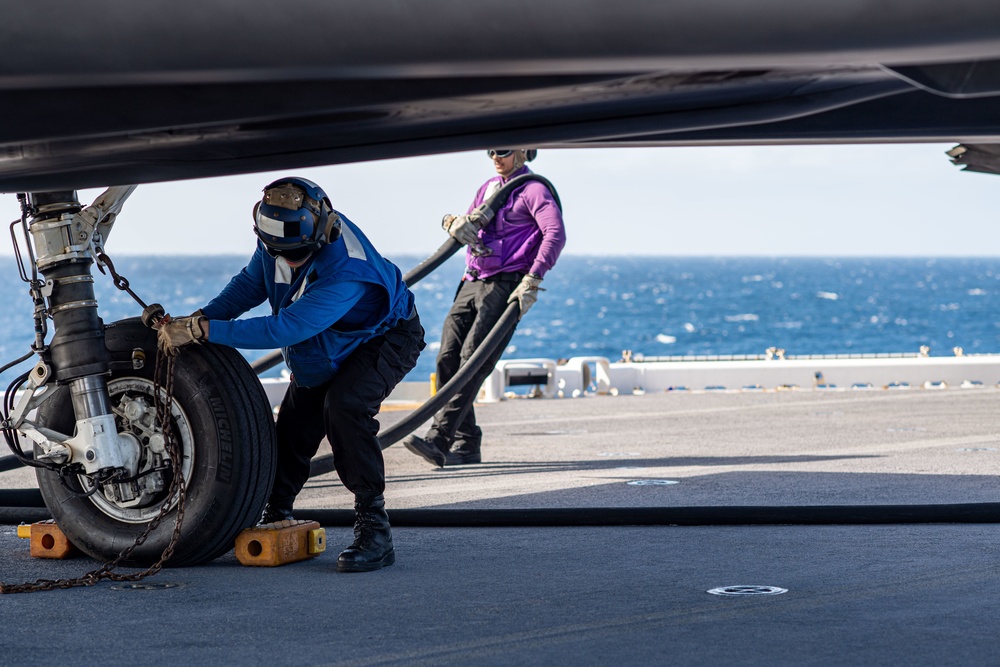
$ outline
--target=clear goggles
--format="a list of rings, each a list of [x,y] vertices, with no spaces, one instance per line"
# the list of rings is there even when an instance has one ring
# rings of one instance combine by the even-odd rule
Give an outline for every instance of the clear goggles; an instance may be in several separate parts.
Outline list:
[[[263,203],[290,210],[297,210],[303,207],[305,198],[305,194],[302,189],[292,184],[284,184],[277,187],[271,188],[264,191]]]
[[[281,257],[289,261],[298,262],[307,258],[315,249],[313,245],[303,246],[287,249],[275,248],[264,242],[264,250],[272,257]]]

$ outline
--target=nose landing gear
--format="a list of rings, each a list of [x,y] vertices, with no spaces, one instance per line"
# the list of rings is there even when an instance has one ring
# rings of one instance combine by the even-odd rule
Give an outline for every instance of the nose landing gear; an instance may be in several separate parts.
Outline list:
[[[231,348],[206,344],[187,348],[175,361],[171,427],[181,450],[181,469],[187,485],[182,532],[168,566],[192,565],[210,561],[231,549],[240,530],[253,525],[262,514],[273,481],[276,450],[272,411],[258,379],[241,355]],[[175,507],[177,494],[170,497],[171,465],[155,415],[153,367],[131,368],[133,349],[138,346],[154,359],[157,336],[136,318],[109,324],[104,337],[113,370],[108,385],[109,397],[119,434],[134,442],[138,453],[136,471],[130,478],[116,478],[97,483],[82,473],[64,475],[42,468],[36,470],[39,487],[52,517],[73,543],[94,558],[108,561],[130,545],[165,503]],[[36,423],[58,432],[73,431],[73,416],[69,392],[63,386],[39,408]],[[145,566],[157,560],[170,540],[172,529],[170,514],[124,564]]]
[[[22,227],[38,252],[37,258],[29,251],[31,278],[20,268],[35,303],[35,353],[41,357],[39,374],[27,374],[29,391],[3,429],[8,436],[16,429],[35,442],[34,461],[20,453],[21,462],[34,466],[43,500],[62,531],[77,547],[99,560],[110,561],[132,546],[122,564],[142,566],[157,562],[172,544],[171,565],[189,565],[210,561],[231,548],[237,534],[260,518],[274,477],[275,443],[272,411],[255,373],[234,349],[206,344],[184,351],[175,361],[168,385],[172,400],[163,402],[164,372],[144,360],[156,358],[156,334],[136,318],[106,325],[99,319],[90,270],[132,185],[109,190],[86,209],[76,202],[76,192],[33,193],[22,199]],[[173,484],[176,469],[184,481],[183,521],[175,541],[172,514],[177,512],[181,484]],[[171,458],[163,422],[168,422],[179,449],[180,467]],[[55,329],[51,342],[45,343],[48,319]],[[157,409],[169,403],[171,412],[157,417]],[[144,541],[138,539],[148,527],[155,525]],[[34,419],[28,419],[28,408],[37,408]]]

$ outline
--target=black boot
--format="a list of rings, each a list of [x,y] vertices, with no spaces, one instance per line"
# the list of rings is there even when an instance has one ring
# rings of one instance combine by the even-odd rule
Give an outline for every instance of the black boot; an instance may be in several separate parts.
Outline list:
[[[468,464],[476,464],[481,463],[481,449],[479,443],[456,442],[450,451],[446,453],[446,465],[450,466]]]
[[[356,517],[354,532],[355,538],[354,543],[339,555],[336,566],[338,572],[360,572],[376,570],[393,564],[395,559],[390,527],[382,495],[372,496],[356,495],[355,509]]]
[[[404,447],[433,465],[440,467],[444,466],[446,462],[446,452],[434,442],[426,440],[414,435],[412,435],[403,440]]]
[[[290,507],[286,508],[272,503],[269,503],[265,508],[261,518],[258,524],[260,525],[273,523],[288,520],[293,520],[292,511]]]

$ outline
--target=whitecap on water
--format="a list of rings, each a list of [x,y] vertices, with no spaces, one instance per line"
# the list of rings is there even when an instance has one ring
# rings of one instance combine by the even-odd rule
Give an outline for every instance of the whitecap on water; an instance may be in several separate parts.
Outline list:
[[[819,291],[821,292],[817,292],[816,297],[821,299],[834,300],[838,300],[840,296],[836,293]]]
[[[744,313],[725,317],[725,320],[729,322],[755,321],[759,321],[759,315],[752,313]]]
[[[971,296],[978,296],[985,295],[986,291],[982,289],[978,288],[974,288],[967,291],[967,294]]]
[[[672,344],[676,342],[676,337],[661,333],[656,336],[655,339],[658,342],[662,344]]]
[[[691,333],[696,332],[696,327],[691,323],[689,322],[684,324],[684,328],[686,332]]]

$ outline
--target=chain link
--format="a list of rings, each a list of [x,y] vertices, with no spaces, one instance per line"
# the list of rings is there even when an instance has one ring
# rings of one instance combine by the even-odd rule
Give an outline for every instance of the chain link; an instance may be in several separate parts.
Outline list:
[[[171,461],[172,479],[166,497],[160,510],[134,542],[111,561],[94,570],[75,578],[54,580],[43,579],[21,584],[7,584],[0,582],[0,594],[8,594],[52,590],[94,585],[104,579],[115,581],[138,581],[157,573],[173,555],[182,529],[187,488],[183,473],[182,448],[174,433],[171,417],[173,405],[174,375],[176,357],[164,353],[158,346],[153,379],[153,390],[156,409],[156,419],[159,423]],[[173,531],[169,542],[157,562],[140,572],[129,574],[113,572],[119,565],[130,557],[138,547],[142,546],[171,510],[170,500],[177,494],[177,513]],[[109,258],[102,254],[98,258],[108,266],[117,287],[128,293],[142,306],[147,307],[128,286],[128,281],[115,272]]]
[[[120,290],[124,291],[130,295],[143,309],[147,308],[147,304],[130,288],[130,284],[127,278],[117,273],[111,260],[105,253],[100,252],[96,254],[97,261],[96,265],[101,274],[105,273],[104,267],[106,266],[112,277],[114,285]]]

